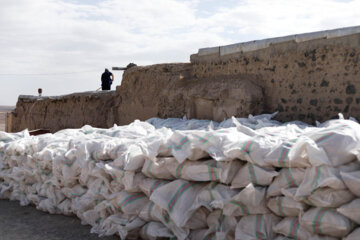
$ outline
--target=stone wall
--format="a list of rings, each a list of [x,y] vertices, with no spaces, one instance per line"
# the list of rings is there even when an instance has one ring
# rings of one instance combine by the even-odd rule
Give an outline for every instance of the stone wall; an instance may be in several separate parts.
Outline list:
[[[199,78],[216,78],[221,79],[227,76],[240,76],[245,75],[264,90],[264,112],[270,112],[279,111],[278,119],[285,121],[298,119],[312,123],[316,120],[324,120],[334,117],[341,111],[346,117],[351,115],[360,119],[360,95],[356,93],[360,88],[359,62],[360,54],[360,34],[353,34],[348,36],[326,39],[318,39],[301,42],[292,41],[273,44],[266,48],[248,52],[239,52],[223,56],[205,56],[193,55],[192,59],[195,75]]]
[[[18,131],[24,129],[49,128],[52,132],[65,128],[75,128],[88,124],[98,127],[109,127],[115,124],[127,124],[136,119],[145,120],[152,117],[181,117],[220,120],[233,116],[242,117],[252,114],[279,112],[277,119],[283,121],[300,120],[312,123],[316,120],[322,121],[334,117],[341,111],[346,117],[351,116],[360,119],[360,77],[359,72],[360,44],[360,27],[355,27],[308,34],[303,34],[212,48],[200,49],[198,53],[191,56],[191,63],[165,64],[130,68],[124,72],[122,84],[113,92],[91,92],[39,99],[31,96],[21,96],[15,109],[8,119],[8,131]]]

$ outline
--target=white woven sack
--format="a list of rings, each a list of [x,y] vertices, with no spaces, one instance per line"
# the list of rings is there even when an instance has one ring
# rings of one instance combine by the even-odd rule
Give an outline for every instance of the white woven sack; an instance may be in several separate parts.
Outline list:
[[[297,137],[293,139],[286,140],[282,142],[266,155],[264,161],[269,164],[275,167],[305,168],[312,166],[309,162],[308,157],[306,153],[306,144],[308,139],[303,137]]]
[[[95,208],[89,210],[83,213],[82,218],[82,224],[89,224],[94,227],[93,228],[92,232],[96,232],[97,230],[97,226],[101,224],[107,217],[114,214],[109,203],[105,200],[96,205]]]
[[[311,193],[310,196],[304,198],[303,201],[308,204],[312,206],[319,207],[330,207],[335,208],[347,203],[354,199],[355,197],[351,192],[346,189],[335,190],[327,187],[323,188],[320,188]]]
[[[147,157],[142,148],[137,144],[130,144],[123,147],[125,148],[123,152],[114,160],[114,165],[127,171],[135,171],[139,170],[143,167],[145,159],[147,159]]]
[[[241,161],[235,161],[219,162],[215,160],[209,160],[205,161],[183,161],[182,163],[174,162],[169,162],[166,166],[169,171],[175,178],[179,179],[183,179],[191,181],[208,181],[219,182],[227,184],[231,182],[241,165]]]
[[[153,160],[147,159],[144,164],[142,169],[142,173],[146,176],[150,178],[155,178],[159,179],[172,180],[176,178],[169,172],[167,166],[173,162],[178,165],[178,161],[175,158],[171,157],[167,157],[169,158],[157,158]]]
[[[261,187],[255,187],[251,184],[250,184],[237,194],[230,199],[226,201],[224,205],[223,210],[224,215],[229,216],[243,216],[253,214],[264,214],[269,212],[266,206],[266,201],[265,197],[266,189]]]
[[[118,195],[115,200],[116,206],[124,213],[128,215],[138,215],[141,210],[140,206],[144,206],[148,203],[149,199],[142,193],[130,193],[125,191],[121,191]]]
[[[159,187],[165,184],[168,184],[169,182],[170,181],[156,179],[150,178],[145,178],[139,183],[139,187],[143,193],[145,193],[146,196],[150,198],[150,197],[154,190],[155,190]]]
[[[313,235],[308,239],[311,240],[339,240],[339,238],[331,237],[332,236],[317,235]]]
[[[215,139],[211,136],[215,135],[211,132],[203,130],[185,130],[181,131],[177,130],[178,131],[174,131],[168,143],[170,149],[173,156],[177,159],[180,164],[186,159],[193,160],[197,160],[210,156],[205,150],[208,145],[212,145],[212,141]]]
[[[104,164],[105,163],[99,162],[101,163],[97,163],[96,166],[102,169],[108,174],[111,179],[110,186],[112,189],[120,191],[124,188],[123,179],[125,175],[125,171],[114,166],[113,167],[113,162]]]
[[[272,165],[264,161],[266,155],[277,147],[280,143],[280,139],[276,137],[271,136],[271,134],[260,134],[253,130],[244,126],[238,126],[237,129],[240,133],[238,134],[242,134],[240,138],[232,143],[225,146],[224,152],[227,157],[231,159],[235,159],[236,158],[244,160],[262,167],[269,167]]]
[[[301,225],[310,232],[314,234],[326,235],[334,237],[344,237],[353,229],[354,225],[349,219],[342,215],[336,212],[336,210],[332,208],[312,208],[303,215],[301,219]]]
[[[140,228],[146,223],[138,217],[136,216],[129,217],[125,217],[125,215],[121,214],[115,214],[110,216],[103,221],[100,226],[96,228],[96,230],[100,237],[104,236],[108,236],[116,234],[118,234],[122,240],[129,239],[138,239],[140,230]]]
[[[311,149],[308,147],[308,155],[309,159],[313,166],[318,166],[324,164],[329,165],[335,167],[348,163],[355,159],[355,150],[358,149],[360,141],[360,128],[359,124],[349,120],[332,120],[323,125],[321,128],[314,128],[313,131],[309,131],[306,135],[314,141],[316,145],[311,145]],[[322,158],[319,158],[319,155],[314,153],[317,151],[323,151]]]
[[[310,196],[312,192],[319,188],[329,187],[336,190],[347,189],[341,177],[338,169],[324,165],[315,167],[309,168],[305,172],[304,181],[300,185],[295,195],[295,200],[301,200],[302,198]]]
[[[332,237],[328,236],[316,235],[312,235],[306,240],[339,240],[339,238]],[[278,236],[278,237],[274,239],[277,240],[295,240],[297,239],[290,238],[283,236]]]
[[[116,144],[112,139],[103,137],[102,139],[93,139],[89,141],[87,141],[87,149],[89,152],[89,154],[93,159],[98,160],[106,160],[111,159],[110,155],[109,154],[112,148],[113,148],[117,145]]]
[[[312,234],[302,227],[301,225],[298,217],[286,217],[281,220],[278,224],[273,227],[273,231],[276,233],[283,235],[290,238],[301,240],[308,240]]]
[[[238,144],[253,138],[233,127],[230,128],[214,130],[211,129],[207,130],[198,130],[176,131],[174,133],[171,137],[168,146],[171,150],[172,155],[181,163],[186,159],[193,160],[198,160],[202,158],[210,156],[217,161],[227,161],[238,158],[244,159],[244,151],[241,149],[243,144]]]
[[[71,206],[72,203],[70,199],[66,199],[60,203],[57,207],[60,211],[63,214],[69,216],[73,215],[73,212]]]
[[[187,237],[189,233],[189,229],[185,228],[180,228],[176,226],[174,222],[170,219],[170,217],[166,211],[151,201],[149,201],[141,210],[139,214],[140,218],[147,222],[154,221],[160,222],[173,232],[172,233],[180,240],[184,240]]]
[[[54,165],[54,173],[58,181],[60,181],[64,186],[71,187],[77,184],[79,176],[83,170],[81,161],[77,160],[76,161],[75,155],[71,157],[57,158],[55,158]]]
[[[207,226],[207,218],[210,212],[209,210],[204,207],[200,207],[195,211],[193,215],[188,221],[183,228],[193,230],[206,228]]]
[[[144,239],[154,240],[164,238],[170,238],[174,237],[174,236],[169,229],[165,227],[162,223],[158,222],[149,222],[141,228],[140,235],[141,238]]]
[[[75,214],[80,218],[82,218],[82,214],[86,211],[94,208],[96,204],[97,203],[104,199],[101,196],[93,193],[89,191],[84,194],[83,195],[72,199],[72,208]]]
[[[38,206],[36,207],[37,209],[45,212],[49,212],[51,214],[61,214],[60,209],[57,208],[57,206],[53,200],[48,198],[46,198],[40,201]],[[23,202],[24,200],[23,201],[20,197],[19,199],[14,199],[12,200],[17,200]]]
[[[66,188],[68,187],[61,188],[61,192],[68,198],[71,199],[75,198],[80,197],[86,193],[87,191],[88,190],[79,184],[78,184],[71,188]]]
[[[267,191],[267,197],[277,196],[281,195],[281,189],[292,188],[298,187],[302,182],[304,178],[306,169],[301,168],[285,168],[281,169],[280,173],[273,181],[270,185]]]
[[[340,172],[340,174],[347,188],[354,194],[358,197],[360,197],[360,171],[357,171],[353,172]]]
[[[0,199],[10,199],[12,190],[12,186],[6,182],[0,184]]]
[[[225,203],[234,196],[238,193],[238,191],[230,189],[230,187],[226,185],[217,183],[215,182],[211,182],[202,189],[197,196],[195,201],[194,202],[195,205],[203,206],[208,209],[211,210],[214,208],[218,208],[222,209],[223,208]]]
[[[273,178],[279,175],[279,173],[273,170],[275,169],[271,168],[263,168],[250,163],[246,163],[243,167],[242,166],[235,176],[231,183],[231,188],[241,188],[245,187],[250,183],[254,184],[255,185],[266,186],[270,185],[273,180]]]
[[[120,224],[117,227],[117,232],[120,237],[120,239],[124,240],[129,239],[139,239],[139,235],[140,229],[145,223],[139,218],[137,217],[131,221]]]
[[[294,240],[296,239],[286,237],[284,236],[278,236],[273,240]]]
[[[209,229],[202,229],[200,230],[194,230],[190,232],[188,239],[192,240],[207,239],[207,238],[210,239],[215,237],[215,233],[207,234],[208,230]]]
[[[235,234],[235,239],[240,240],[247,240],[270,239],[274,239],[276,235],[273,231],[273,227],[282,219],[272,214],[265,214],[263,215],[250,215],[242,217],[238,223],[236,227]]]
[[[267,203],[267,207],[275,214],[279,216],[286,217],[297,217],[297,216],[302,214],[303,212],[307,210],[308,206],[304,203],[296,201],[293,198],[285,196],[277,196],[279,197],[275,197],[268,199]]]
[[[220,235],[219,233],[223,233],[221,235],[225,237],[230,237],[231,235],[234,236],[237,223],[237,221],[235,217],[227,216],[224,215],[222,210],[216,210],[212,212],[211,212],[207,218],[208,234],[216,232],[218,235],[216,239],[221,236]]]
[[[212,240],[233,240],[234,238],[234,233],[232,232],[227,234],[222,232],[211,232],[210,234],[208,229],[202,229],[200,230],[195,230],[191,231],[191,232],[188,239],[191,240],[199,240],[197,239]]]
[[[342,165],[338,166],[338,168],[340,171],[341,172],[350,172],[359,171],[360,169],[360,161],[357,159],[349,163]]]
[[[352,220],[358,224],[360,224],[360,200],[359,198],[354,200],[353,201],[338,208],[337,211],[338,212]]]
[[[17,139],[22,138],[26,138],[30,137],[30,135],[28,129],[25,129],[25,130],[15,133],[9,133],[2,131],[0,131],[0,142],[5,142],[3,143],[15,141]]]
[[[145,206],[141,208],[141,211],[140,211],[138,216],[142,219],[147,222],[153,222],[151,221],[161,222],[161,218],[158,216],[161,216],[162,209],[151,201],[149,201]]]
[[[141,173],[136,173],[132,171],[126,171],[122,180],[124,185],[125,190],[128,192],[141,192],[140,186],[141,182],[145,179],[145,176],[140,172]]]
[[[357,228],[344,238],[342,239],[347,240],[359,240],[360,238],[360,227]]]
[[[149,199],[158,205],[169,213],[170,217],[178,227],[183,227],[186,223],[191,217],[194,213],[200,206],[194,204],[195,199],[199,193],[205,185],[203,184],[196,183],[183,180],[175,180],[175,181],[157,188],[153,193]]]
[[[109,196],[111,193],[109,187],[109,182],[106,180],[105,182],[103,179],[99,178],[90,178],[88,181],[87,188],[88,186],[88,190],[87,192],[96,196],[97,195],[101,196],[105,198]]]

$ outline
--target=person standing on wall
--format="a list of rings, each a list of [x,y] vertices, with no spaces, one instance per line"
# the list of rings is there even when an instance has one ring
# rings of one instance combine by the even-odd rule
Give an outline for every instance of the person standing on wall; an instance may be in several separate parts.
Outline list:
[[[101,83],[102,90],[109,90],[111,89],[111,85],[114,80],[114,75],[107,69],[104,70],[106,71],[102,74],[101,79],[102,85]]]

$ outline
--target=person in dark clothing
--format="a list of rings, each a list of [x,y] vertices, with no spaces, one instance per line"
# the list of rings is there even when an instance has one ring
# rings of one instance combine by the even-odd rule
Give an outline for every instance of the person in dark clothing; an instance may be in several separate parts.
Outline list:
[[[102,90],[109,90],[111,89],[111,85],[114,80],[114,75],[107,69],[104,70],[106,71],[102,74],[101,79],[102,85],[101,83]]]

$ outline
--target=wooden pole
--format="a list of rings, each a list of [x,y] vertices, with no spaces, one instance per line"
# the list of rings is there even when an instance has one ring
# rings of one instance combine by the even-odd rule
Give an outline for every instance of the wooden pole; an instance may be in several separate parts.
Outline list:
[[[112,67],[112,70],[118,70],[123,71],[127,69],[127,67]]]

